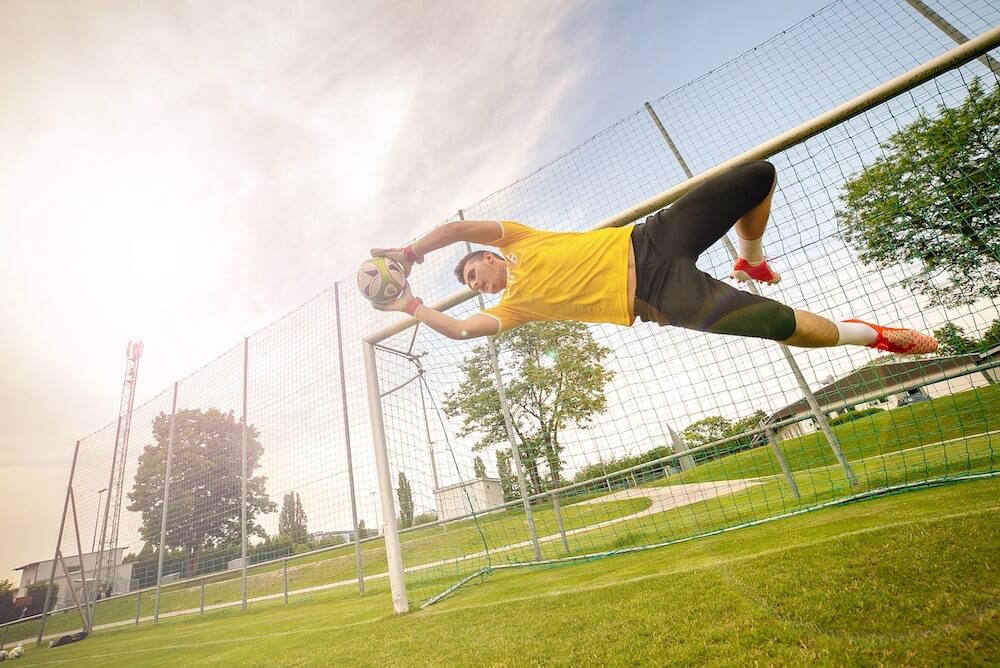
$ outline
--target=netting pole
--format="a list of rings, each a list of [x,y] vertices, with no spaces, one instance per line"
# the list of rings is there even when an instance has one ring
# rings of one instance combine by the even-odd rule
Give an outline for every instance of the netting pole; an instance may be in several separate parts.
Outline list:
[[[673,430],[671,426],[667,424],[667,427],[675,453],[679,454],[687,450],[687,446],[677,433]],[[696,463],[692,455],[684,455],[679,458],[680,465],[682,471],[687,471],[696,467]]]
[[[247,605],[247,442],[248,438],[247,415],[248,358],[248,337],[245,337],[244,342],[242,399],[242,434],[241,457],[241,595],[242,599],[241,608],[246,611]]]
[[[359,593],[364,594],[364,582],[357,511],[356,492],[353,471],[350,430],[347,398],[346,375],[343,351],[343,339],[341,323],[341,308],[339,294],[339,282],[334,282],[336,328],[337,334],[340,375],[340,381],[347,467],[354,539],[354,549]],[[287,574],[286,576],[286,604],[287,602]]]
[[[400,542],[393,498],[393,492],[378,378],[374,344],[366,340],[362,341],[365,364],[370,418],[372,427],[380,504],[382,508],[382,523],[393,607],[396,614],[403,614],[409,611],[409,606],[404,575]]]
[[[421,390],[421,400],[422,412],[424,417],[425,427],[425,432],[432,471],[433,488],[436,493],[439,488],[439,481],[434,452],[433,442],[429,426],[429,420],[427,416],[425,393],[425,380],[421,378],[420,388]],[[423,376],[423,370],[421,367],[418,372]]]
[[[565,553],[569,553],[570,549],[568,543],[567,535],[565,530],[561,514],[558,497],[558,492],[555,490],[550,490],[550,497],[552,501],[554,513],[564,550]]]
[[[525,479],[518,446],[512,424],[512,419],[506,394],[503,383],[493,336],[487,336],[487,345],[494,372],[506,430],[510,444],[521,495],[522,505],[525,511],[535,559],[541,562],[542,556],[528,493],[528,488]],[[477,297],[480,310],[485,309],[485,302],[480,292]],[[470,242],[465,242],[467,253],[472,251]],[[458,213],[460,220],[464,220],[464,213],[461,209]],[[561,519],[557,515],[557,519],[561,524]]]
[[[935,26],[958,44],[963,44],[969,41],[968,37],[952,25],[927,5],[920,0],[905,0],[910,6]],[[984,52],[978,59],[995,75],[1000,77],[1000,62],[993,58],[987,53]]]
[[[854,486],[858,484],[857,478],[850,466],[840,447],[839,443],[817,401],[791,351],[786,345],[779,343],[780,348],[798,383],[800,389],[805,397],[813,415],[813,419],[817,422],[837,460],[843,468],[850,486]],[[645,102],[644,106],[659,131],[688,179],[695,177],[656,113],[649,102]],[[723,235],[722,240],[731,258],[735,261],[739,256],[728,234]],[[748,283],[748,288],[751,293],[759,296],[759,291],[752,281]]]
[[[284,603],[287,604],[288,602],[288,562],[287,558],[283,560],[283,581]]]
[[[84,602],[82,607],[70,580],[69,576],[67,571],[67,580],[73,593],[74,601],[80,613],[83,623],[83,630],[89,634],[91,631],[91,625],[89,621],[89,610],[86,605],[87,577],[83,557],[83,553],[77,511],[75,501],[75,493],[70,486],[71,493],[70,500],[77,545],[80,577],[81,577],[83,600]]]
[[[200,614],[202,615],[204,614],[205,600],[205,578],[206,577],[202,576],[200,582]]]
[[[157,578],[154,607],[153,624],[158,623],[162,580],[166,545],[165,538],[169,505],[169,497],[172,461],[172,451],[175,434],[175,422],[178,388],[178,382],[174,382],[173,391],[172,410],[170,419],[166,457],[163,504],[162,508],[161,527],[159,542],[159,548]]]
[[[783,472],[783,474],[793,493],[796,499],[800,499],[801,496],[789,466],[780,448],[781,438],[773,429],[765,428],[765,436]]]
[[[73,586],[68,567],[66,565],[64,557],[61,550],[58,555],[59,563],[63,571],[63,575],[67,582],[74,603],[81,617],[84,629],[86,631],[87,623],[87,617],[83,611],[76,590]]]
[[[64,527],[70,499],[70,495],[76,467],[78,456],[80,441],[78,440],[75,445],[69,480],[67,484],[66,494],[53,559],[52,567],[48,583],[39,630],[36,642],[39,646],[41,645],[48,612],[49,602],[56,569],[56,562],[59,557],[64,530]]]
[[[142,591],[140,590],[137,594],[137,599],[135,619],[135,625],[138,625],[140,621],[141,607],[141,601]]]

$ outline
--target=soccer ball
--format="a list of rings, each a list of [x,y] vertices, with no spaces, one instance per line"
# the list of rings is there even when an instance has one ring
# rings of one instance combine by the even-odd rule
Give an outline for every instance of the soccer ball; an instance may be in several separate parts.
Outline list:
[[[11,660],[20,658],[23,656],[24,652],[23,646],[19,644],[7,652],[7,658]]]
[[[375,303],[382,304],[390,302],[398,298],[406,286],[406,276],[403,267],[395,260],[384,257],[376,257],[364,261],[357,273],[358,288],[364,297]]]

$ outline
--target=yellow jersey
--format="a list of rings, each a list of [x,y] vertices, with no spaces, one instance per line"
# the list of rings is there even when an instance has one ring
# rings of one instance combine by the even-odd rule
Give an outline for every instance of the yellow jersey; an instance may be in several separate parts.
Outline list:
[[[482,312],[499,320],[501,332],[531,321],[569,320],[594,323],[609,323],[630,326],[635,318],[627,296],[628,263],[632,226],[577,232],[554,232],[537,230],[512,221],[500,221],[502,232],[501,238],[490,244],[500,249],[507,261],[507,285],[499,304]]]

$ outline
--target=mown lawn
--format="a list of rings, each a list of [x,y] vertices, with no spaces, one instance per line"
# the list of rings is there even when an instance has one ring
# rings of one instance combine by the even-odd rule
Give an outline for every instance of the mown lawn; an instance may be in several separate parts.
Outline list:
[[[338,598],[332,591],[300,598],[288,605],[274,603],[167,620],[158,625],[101,632],[82,643],[54,649],[31,647],[20,665],[202,665],[206,666],[435,665],[530,666],[630,665],[991,666],[1000,664],[1000,478],[990,477],[849,503],[672,546],[569,566],[503,571],[430,608],[395,617],[385,589],[362,597]]]

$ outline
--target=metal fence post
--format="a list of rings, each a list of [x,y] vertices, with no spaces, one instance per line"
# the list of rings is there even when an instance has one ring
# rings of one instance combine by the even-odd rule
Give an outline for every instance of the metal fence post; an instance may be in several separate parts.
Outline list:
[[[359,535],[355,484],[354,480],[348,407],[347,398],[346,375],[343,352],[343,339],[341,323],[341,310],[339,294],[339,282],[335,282],[334,287],[336,324],[340,373],[340,382],[344,427],[348,477],[354,540],[354,549],[359,593],[364,594],[364,579],[360,544],[361,536]],[[286,582],[286,603],[287,601],[287,580]]]
[[[247,463],[247,439],[248,435],[247,416],[248,357],[248,337],[245,337],[244,342],[243,370],[242,419],[241,475],[241,595],[242,599],[241,608],[246,611],[247,605]]]
[[[203,616],[205,607],[205,578],[203,575],[200,580],[200,614]]]
[[[140,590],[137,594],[136,612],[135,621],[135,625],[138,625],[140,621],[141,605],[141,601],[142,591]]]
[[[765,436],[783,472],[785,478],[797,500],[801,498],[801,496],[789,466],[780,448],[781,439],[774,430],[769,428],[765,430]]]
[[[288,562],[287,558],[283,560],[283,568],[284,590],[284,603],[287,604],[288,602]]]
[[[158,623],[162,580],[166,547],[165,538],[169,506],[169,497],[172,460],[172,451],[175,434],[175,423],[178,389],[178,382],[175,381],[173,391],[172,410],[170,418],[165,470],[164,491],[161,522],[161,527],[158,550],[158,563],[153,620],[154,624]]]
[[[567,537],[561,515],[558,497],[558,493],[554,490],[550,491],[550,496],[552,500],[554,513],[564,550],[565,553],[569,553],[570,549],[569,548]]]

